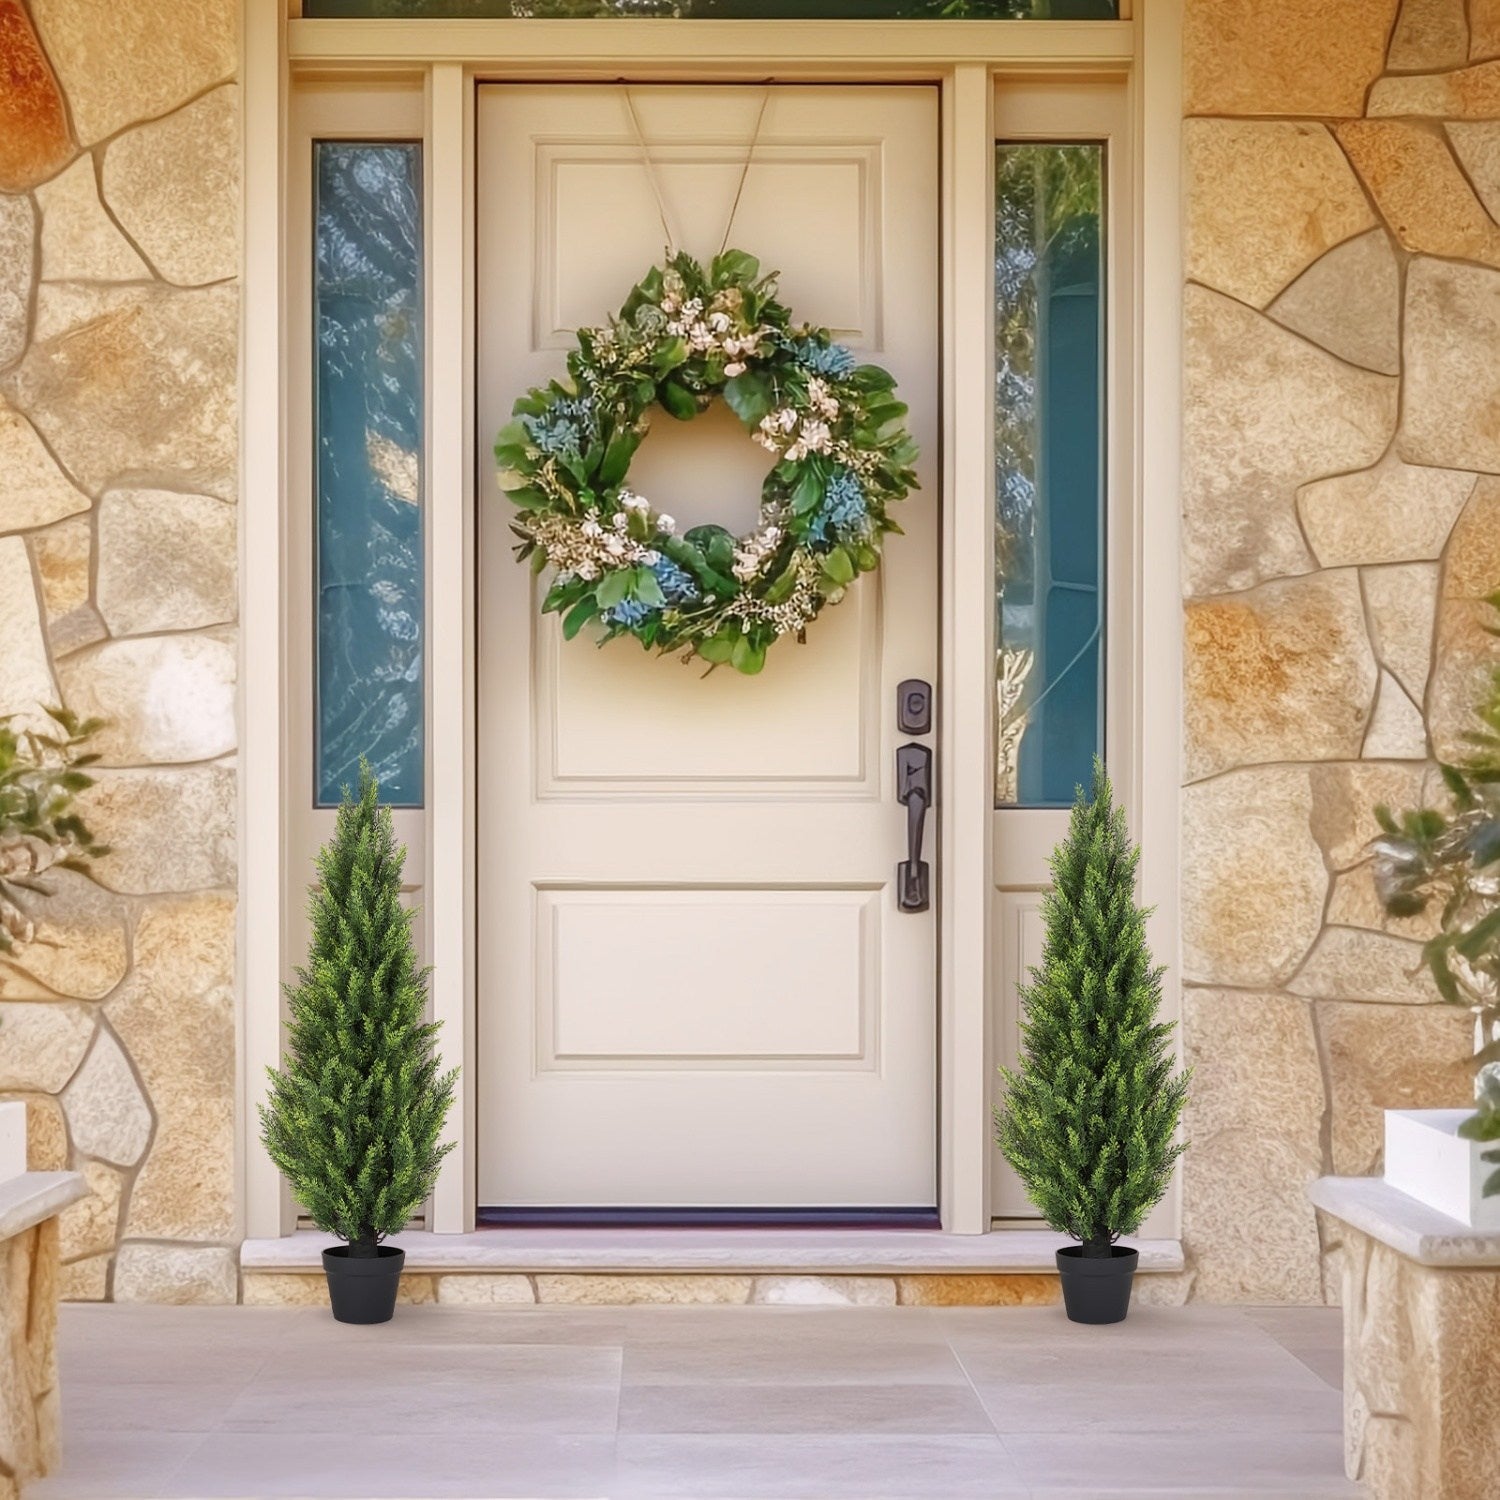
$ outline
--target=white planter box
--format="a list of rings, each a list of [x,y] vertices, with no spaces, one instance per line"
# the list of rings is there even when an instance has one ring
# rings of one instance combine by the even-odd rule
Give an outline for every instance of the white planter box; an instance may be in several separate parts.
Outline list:
[[[1481,1160],[1481,1153],[1495,1145],[1461,1139],[1457,1133],[1459,1125],[1474,1113],[1467,1109],[1385,1110],[1385,1181],[1392,1187],[1473,1229],[1500,1229],[1500,1197],[1482,1198],[1482,1183],[1495,1168]]]

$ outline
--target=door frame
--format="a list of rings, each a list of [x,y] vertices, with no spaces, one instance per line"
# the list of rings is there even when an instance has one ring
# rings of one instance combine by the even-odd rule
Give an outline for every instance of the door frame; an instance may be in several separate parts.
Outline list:
[[[286,315],[294,255],[289,207],[295,91],[382,88],[419,98],[426,155],[427,265],[462,268],[462,275],[428,275],[426,472],[428,597],[426,834],[421,886],[433,1013],[462,1068],[448,1134],[453,1142],[428,1211],[428,1228],[454,1234],[475,1227],[475,793],[476,788],[474,103],[478,81],[779,81],[930,83],[940,87],[942,532],[938,845],[942,899],[939,929],[939,1207],[946,1231],[988,1232],[995,864],[992,759],[993,591],[989,495],[992,465],[991,324],[962,310],[992,305],[994,98],[1003,80],[1112,80],[1126,92],[1130,160],[1128,388],[1115,390],[1115,417],[1128,428],[1129,493],[1111,498],[1128,547],[1127,628],[1112,654],[1129,667],[1111,687],[1110,751],[1133,826],[1143,843],[1142,884],[1157,954],[1169,967],[1166,1012],[1179,1015],[1177,879],[1180,689],[1178,546],[1181,249],[1178,219],[1182,0],[1137,0],[1135,18],[1116,22],[737,22],[302,20],[299,3],[243,6],[244,160],[241,373],[241,577],[238,1024],[242,1066],[238,1108],[243,1232],[269,1238],[295,1228],[293,1208],[255,1128],[268,1065],[280,1060],[290,903],[301,904],[302,878],[285,874],[297,794],[289,772],[307,716],[287,710],[298,680],[291,622],[307,616],[285,564],[297,459],[289,372],[301,354]],[[1181,1212],[1175,1185],[1142,1232],[1176,1239]]]

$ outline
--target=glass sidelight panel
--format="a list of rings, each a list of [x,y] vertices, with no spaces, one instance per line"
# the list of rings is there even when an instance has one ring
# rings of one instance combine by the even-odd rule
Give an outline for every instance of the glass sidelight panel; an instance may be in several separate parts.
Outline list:
[[[631,17],[770,19],[1116,19],[1119,0],[304,0],[303,15],[310,17],[572,18]]]
[[[424,603],[422,503],[423,380],[421,147],[419,143],[319,141],[314,143],[316,458],[316,713],[315,792],[317,806],[337,805],[342,786],[356,782],[361,755],[370,759],[388,804],[422,806],[424,754]]]
[[[1103,744],[1104,642],[1104,247],[1103,224],[1104,147],[1100,144],[1001,143],[996,148],[995,338],[996,546],[996,803],[1000,806],[1067,806]]]

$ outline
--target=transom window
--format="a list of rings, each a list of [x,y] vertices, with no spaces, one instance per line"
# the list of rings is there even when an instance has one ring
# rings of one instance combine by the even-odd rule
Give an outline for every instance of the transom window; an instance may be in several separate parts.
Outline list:
[[[810,19],[1117,19],[1119,12],[1118,0],[304,0],[303,14],[308,17],[531,18]]]

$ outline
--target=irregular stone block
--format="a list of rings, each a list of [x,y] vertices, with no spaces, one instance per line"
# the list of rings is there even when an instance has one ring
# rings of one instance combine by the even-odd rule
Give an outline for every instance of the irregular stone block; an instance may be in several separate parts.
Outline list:
[[[1405,391],[1399,452],[1409,462],[1458,469],[1500,471],[1500,271],[1420,257],[1408,266],[1405,332]]]
[[[1493,265],[1500,264],[1500,227],[1489,217],[1454,158],[1443,135],[1424,124],[1393,120],[1360,120],[1339,125],[1338,135],[1400,244],[1413,253],[1456,257]]]
[[[748,1276],[700,1274],[668,1275],[621,1275],[574,1273],[541,1273],[535,1277],[538,1302],[588,1305],[745,1304],[749,1300],[752,1278]]]
[[[68,1170],[70,1151],[63,1112],[56,1098],[49,1094],[20,1093],[4,1095],[4,1103],[15,1099],[26,1105],[26,1128],[27,1170],[52,1172]]]
[[[1475,61],[1500,56],[1500,0],[1469,0],[1470,60]]]
[[[79,516],[32,535],[28,539],[40,588],[47,633],[54,659],[105,637],[105,626],[90,602],[93,532],[89,519]]]
[[[0,368],[22,355],[27,342],[32,284],[35,271],[34,212],[30,198],[0,195]],[[3,52],[4,9],[0,6],[0,56]],[[0,102],[0,117],[5,106]]]
[[[133,1166],[145,1151],[152,1130],[152,1115],[138,1082],[111,1030],[103,1025],[87,1058],[63,1093],[62,1100],[74,1144],[83,1154],[122,1166]]]
[[[1344,999],[1403,1005],[1439,1004],[1442,999],[1424,963],[1420,944],[1375,931],[1326,926],[1305,963],[1287,986],[1295,994],[1323,999]]]
[[[1482,601],[1467,599],[1444,600],[1439,607],[1435,658],[1427,698],[1427,720],[1434,756],[1441,761],[1457,762],[1474,752],[1465,737],[1477,727],[1476,710],[1490,692],[1496,661],[1496,643],[1490,632],[1495,622],[1495,611]]]
[[[1490,119],[1500,115],[1500,63],[1489,62],[1454,71],[1431,75],[1391,76],[1380,79],[1371,89],[1367,113],[1372,117],[1420,116],[1438,119]]]
[[[1455,521],[1478,480],[1471,473],[1406,465],[1389,454],[1376,467],[1311,483],[1298,490],[1298,507],[1309,542],[1323,567],[1439,558]]]
[[[232,633],[198,635],[171,635],[106,641],[59,663],[58,674],[65,701],[77,713],[105,721],[92,746],[106,765],[205,761],[231,752],[236,744],[235,687],[237,665]]]
[[[185,287],[231,278],[238,272],[239,135],[237,86],[225,85],[197,99],[167,117],[144,124],[110,142],[103,157],[103,188],[110,207],[165,280]],[[161,170],[163,161],[173,164],[170,173]]]
[[[59,73],[81,144],[89,146],[137,120],[162,115],[230,75],[236,67],[238,6],[226,0],[177,0],[166,25],[158,0],[112,0],[107,25],[101,25],[95,11],[72,0],[32,0],[32,13],[48,54]]]
[[[172,893],[233,886],[236,878],[235,823],[235,773],[232,766],[213,765],[198,767],[95,771],[96,785],[80,795],[77,806],[97,838],[111,847],[111,853],[96,864],[96,878],[109,889],[130,894]]]
[[[58,703],[58,696],[48,657],[40,617],[40,609],[25,541],[19,536],[0,537],[0,638],[6,645],[0,656],[0,717],[15,715],[17,727],[40,729],[56,728],[43,710]]]
[[[1202,120],[1184,122],[1185,261],[1188,278],[1260,308],[1334,246],[1369,229],[1377,221],[1344,154],[1327,128],[1314,122]]]
[[[1312,790],[1306,767],[1280,766],[1237,771],[1182,789],[1182,857],[1183,972],[1187,981],[1255,987],[1275,986],[1295,971],[1319,932],[1328,881],[1323,855],[1311,832]]]
[[[320,1270],[315,1272],[297,1273],[246,1271],[243,1277],[243,1304],[248,1306],[314,1307],[328,1308],[329,1300],[325,1274]],[[435,1277],[424,1274],[404,1273],[399,1281],[397,1305],[423,1305],[437,1301]],[[458,1279],[446,1276],[443,1280]]]
[[[1404,0],[1388,53],[1388,68],[1398,71],[1457,68],[1469,58],[1469,29],[1464,0]]]
[[[750,1299],[752,1303],[771,1305],[858,1306],[894,1306],[897,1301],[897,1282],[894,1278],[874,1276],[763,1276],[756,1278]]]
[[[119,899],[87,876],[71,870],[53,869],[44,876],[49,893],[28,898],[28,912],[36,924],[34,941],[15,944],[9,956],[10,962],[56,994],[85,999],[98,999],[108,994],[125,975],[128,963],[124,909]]]
[[[93,158],[85,155],[55,179],[37,189],[36,196],[42,215],[41,252],[43,278],[48,280],[121,281],[150,280],[152,272],[106,212],[98,197]]]
[[[1343,363],[1239,303],[1192,285],[1186,290],[1183,568],[1185,589],[1191,596],[1243,589],[1270,578],[1309,572],[1313,566],[1294,513],[1296,489],[1316,476],[1369,467],[1386,451],[1397,420],[1397,381]]]
[[[1061,1301],[1060,1280],[1056,1274],[972,1275],[907,1275],[897,1277],[897,1302],[907,1306],[1038,1306],[1053,1305]]]
[[[1422,942],[1437,934],[1439,908],[1435,905],[1412,917],[1393,917],[1386,913],[1378,900],[1368,866],[1360,865],[1335,875],[1327,912],[1327,920],[1330,925],[1360,927]]]
[[[1400,273],[1385,230],[1376,229],[1346,241],[1320,257],[1272,303],[1268,312],[1277,322],[1311,340],[1342,360],[1387,375],[1399,374]]]
[[[1370,843],[1380,832],[1374,809],[1381,804],[1397,809],[1419,806],[1435,790],[1425,767],[1354,762],[1309,767],[1309,778],[1314,800],[1310,828],[1325,856],[1329,869],[1342,870],[1368,862]]]
[[[1464,122],[1447,122],[1445,129],[1451,146],[1491,219],[1500,216],[1500,122],[1490,121]]]
[[[237,609],[236,513],[232,506],[211,497],[156,490],[119,490],[105,494],[99,505],[98,607],[112,633],[119,635],[194,628],[232,621]]]
[[[1364,569],[1361,578],[1375,654],[1417,704],[1422,702],[1429,672],[1438,593],[1438,567],[1433,563],[1416,563],[1405,565]]]
[[[91,1008],[67,1002],[0,1002],[0,1090],[32,1090],[53,1095],[62,1089],[80,1065],[94,1031],[95,1019]]]
[[[436,1277],[436,1302],[445,1305],[500,1305],[532,1304],[537,1300],[530,1279],[524,1275],[467,1273]]]
[[[92,502],[57,466],[29,421],[0,399],[0,471],[6,474],[6,484],[0,490],[0,531],[16,531],[45,525],[87,510]]]
[[[1392,674],[1382,669],[1380,673],[1375,702],[1368,725],[1361,753],[1365,759],[1386,760],[1424,760],[1428,753],[1426,731],[1421,712]]]
[[[0,58],[4,58],[5,88],[0,91],[0,192],[22,192],[55,173],[72,156],[74,149],[61,91],[22,0],[0,0]]]
[[[148,471],[176,478],[186,487],[226,496],[232,494],[236,464],[237,294],[234,287],[222,285],[190,291],[133,285],[91,289],[56,300],[57,311],[39,308],[36,341],[3,382],[5,394],[29,416],[80,485],[93,491]]]
[[[1183,996],[1184,1061],[1195,1070],[1183,1124],[1192,1159],[1184,1176],[1184,1249],[1194,1272],[1193,1295],[1200,1300],[1242,1302],[1314,1302],[1322,1300],[1318,1226],[1305,1187],[1323,1171],[1322,1136],[1324,1085],[1309,1003],[1280,994],[1188,989]]]
[[[68,1302],[99,1302],[108,1300],[108,1275],[113,1256],[109,1254],[101,1254],[64,1265],[59,1270],[58,1284],[60,1300]]]
[[[1186,114],[1356,116],[1363,114],[1368,87],[1382,73],[1398,0],[1189,0],[1184,17],[1184,93]]]
[[[72,1204],[59,1215],[60,1249],[64,1260],[71,1261],[93,1256],[106,1256],[113,1249],[119,1225],[119,1215],[123,1178],[121,1173],[107,1165],[91,1161],[83,1163],[80,1169],[89,1188],[89,1196]]]
[[[1481,476],[1455,527],[1445,557],[1441,591],[1445,599],[1484,599],[1500,587],[1500,477]]]
[[[205,896],[150,905],[143,913],[134,938],[135,963],[128,981],[108,1004],[107,1015],[139,1072],[156,1114],[156,1131],[130,1196],[125,1233],[133,1237],[176,1239],[227,1238],[235,1225],[234,1158],[235,1037],[234,1032],[234,901],[228,896]]]
[[[1500,1325],[1500,1271],[1424,1267],[1348,1225],[1342,1225],[1342,1300],[1344,1308],[1344,1389],[1346,1473],[1369,1487],[1372,1500],[1466,1500],[1491,1493],[1500,1464],[1500,1392],[1494,1379],[1494,1328]]]
[[[1383,1152],[1384,1110],[1466,1106],[1473,1098],[1471,1066],[1473,1019],[1467,1011],[1448,1005],[1397,1005],[1318,1000],[1313,1006],[1327,1068],[1331,1124],[1331,1170],[1338,1175],[1378,1175]]]
[[[217,1246],[143,1244],[126,1241],[117,1252],[114,1281],[114,1301],[176,1305],[209,1305],[234,1304],[238,1299],[238,1268],[234,1250]]]
[[[1189,602],[1184,613],[1185,760],[1188,777],[1199,779],[1236,766],[1279,761],[1344,759],[1359,757],[1378,673],[1367,634],[1357,575],[1347,569],[1270,582],[1236,595]]]

